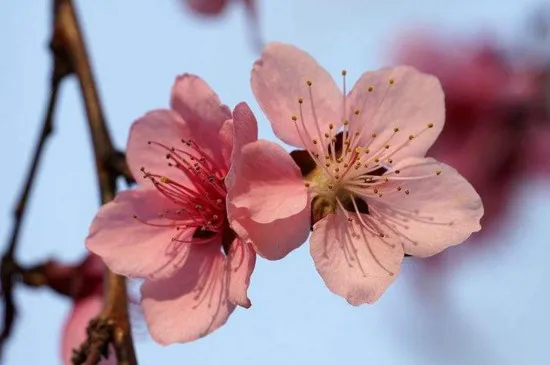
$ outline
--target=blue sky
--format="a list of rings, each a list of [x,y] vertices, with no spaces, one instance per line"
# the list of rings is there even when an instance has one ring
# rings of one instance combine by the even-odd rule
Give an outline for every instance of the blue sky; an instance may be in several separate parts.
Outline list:
[[[550,325],[548,284],[550,248],[549,243],[550,189],[545,181],[527,181],[518,188],[513,209],[495,240],[499,249],[481,251],[477,257],[470,257],[462,247],[454,249],[457,259],[464,258],[447,279],[426,276],[414,263],[407,263],[399,279],[375,305],[355,308],[328,292],[315,270],[306,244],[281,262],[259,261],[249,293],[254,305],[250,310],[238,309],[224,328],[195,343],[160,347],[147,337],[144,327],[138,330],[137,350],[141,364],[240,364],[375,363],[379,365],[418,364],[546,364]],[[258,54],[250,45],[244,13],[240,6],[232,6],[222,19],[206,20],[190,16],[173,0],[76,1],[85,32],[108,121],[117,146],[124,147],[131,122],[150,109],[167,106],[170,87],[176,75],[187,71],[204,77],[228,105],[247,100],[259,117],[261,138],[275,139],[249,88],[249,71]],[[393,34],[412,26],[430,26],[433,31],[454,34],[472,34],[480,30],[496,29],[503,35],[512,39],[537,1],[489,0],[415,0],[368,1],[356,0],[264,0],[259,3],[263,38],[292,43],[307,50],[335,76],[345,67],[352,81],[364,70],[381,67]],[[21,239],[18,256],[23,263],[34,263],[53,256],[67,261],[79,259],[84,253],[83,241],[98,204],[93,163],[82,104],[75,80],[64,83],[55,120],[55,132],[48,145]],[[0,238],[7,239],[11,225],[11,207],[21,186],[46,103],[50,61],[47,51],[50,20],[50,1],[12,1],[0,11],[0,44],[4,53],[0,60],[0,156],[3,173],[0,185]],[[21,315],[7,349],[6,364],[59,364],[61,327],[71,303],[44,290],[19,289],[17,295]],[[417,289],[419,283],[436,287],[435,296],[444,291],[449,302],[443,305]]]

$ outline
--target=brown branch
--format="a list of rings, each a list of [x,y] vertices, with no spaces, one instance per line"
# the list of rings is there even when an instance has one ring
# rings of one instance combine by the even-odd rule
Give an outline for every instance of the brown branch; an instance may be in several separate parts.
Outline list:
[[[116,170],[121,167],[121,153],[114,148],[104,117],[79,23],[71,0],[54,0],[54,34],[62,43],[71,66],[78,78],[84,101],[96,164],[97,180],[102,204],[109,202],[114,198],[116,191],[116,179],[128,172],[128,168]],[[130,328],[128,309],[128,301],[125,278],[106,269],[106,292],[103,310],[98,317],[97,322],[104,324],[101,328],[109,327],[110,336],[98,335],[99,329],[91,323],[88,333],[88,338],[82,348],[87,351],[86,364],[99,361],[93,348],[105,348],[109,342],[113,344],[119,365],[132,365],[137,364]],[[126,174],[126,179],[131,181],[131,176]],[[78,361],[74,364],[83,363]]]
[[[2,359],[4,346],[6,341],[11,335],[13,326],[17,313],[13,295],[14,284],[19,274],[19,266],[15,260],[15,252],[19,239],[19,234],[25,216],[27,205],[41,159],[46,141],[53,131],[53,119],[60,83],[70,72],[69,66],[52,41],[51,47],[54,58],[51,76],[51,81],[48,105],[44,119],[41,133],[37,141],[29,169],[26,176],[24,186],[17,201],[14,211],[14,221],[9,241],[5,252],[2,257],[0,273],[1,279],[2,293],[4,305],[4,313],[3,326],[0,335],[0,360]]]
[[[109,345],[113,340],[113,330],[114,326],[112,322],[104,319],[95,319],[90,322],[87,331],[88,340],[82,345],[80,349],[73,351],[72,362],[74,364],[93,365],[99,363],[102,357],[107,358],[109,350]]]
[[[32,287],[48,285],[47,279],[42,270],[47,266],[39,265],[30,269],[22,268],[16,261],[14,256],[27,205],[46,141],[53,131],[53,116],[57,102],[58,91],[62,80],[70,74],[76,74],[80,82],[93,143],[101,201],[105,203],[113,199],[116,189],[116,178],[123,176],[128,184],[135,182],[126,163],[124,154],[114,148],[104,119],[79,25],[72,2],[68,0],[53,0],[54,15],[52,40],[50,44],[53,60],[49,100],[44,122],[22,190],[14,210],[14,223],[6,250],[2,256],[0,270],[4,311],[3,327],[0,333],[0,361],[6,341],[11,335],[17,312],[14,300],[13,291],[18,281]],[[98,327],[90,326],[92,343],[88,344],[89,356],[84,362],[88,364],[96,363],[100,360],[95,349],[99,346],[104,349],[111,341],[115,348],[119,364],[128,365],[137,364],[131,337],[127,306],[127,296],[124,278],[107,271],[106,276],[107,288],[106,303],[104,308],[96,322],[104,324]],[[109,336],[95,334],[94,330],[104,331],[107,325]],[[108,343],[97,345],[98,338],[103,340],[107,339]]]

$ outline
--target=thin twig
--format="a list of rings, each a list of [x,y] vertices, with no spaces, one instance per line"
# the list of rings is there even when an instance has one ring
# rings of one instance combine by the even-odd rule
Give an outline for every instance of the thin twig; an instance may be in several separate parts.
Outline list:
[[[116,181],[119,176],[124,176],[125,171],[116,168],[120,163],[122,154],[114,148],[105,120],[84,42],[81,29],[71,0],[54,0],[55,22],[55,29],[54,33],[58,34],[64,46],[72,67],[79,80],[85,106],[95,159],[98,185],[102,204],[109,202],[114,198],[116,191]],[[97,320],[111,325],[112,336],[93,336],[93,327],[89,334],[87,344],[90,348],[94,348],[98,342],[94,337],[111,342],[114,346],[117,359],[119,365],[133,365],[137,364],[130,328],[128,309],[128,301],[125,278],[106,269],[106,292],[103,309]],[[85,363],[91,363],[88,358]],[[127,180],[132,178],[126,175]]]
[[[1,266],[1,281],[4,306],[4,317],[2,331],[0,334],[0,360],[2,359],[5,343],[11,334],[17,313],[13,295],[13,291],[19,268],[15,260],[15,251],[19,241],[19,235],[24,218],[31,191],[35,181],[38,168],[46,141],[53,131],[53,117],[55,110],[59,88],[62,80],[70,73],[70,69],[62,56],[55,47],[54,42],[51,42],[51,48],[54,56],[48,105],[44,119],[41,133],[38,139],[27,175],[25,179],[25,183],[16,204],[14,211],[14,221],[9,241],[5,252],[2,257]]]

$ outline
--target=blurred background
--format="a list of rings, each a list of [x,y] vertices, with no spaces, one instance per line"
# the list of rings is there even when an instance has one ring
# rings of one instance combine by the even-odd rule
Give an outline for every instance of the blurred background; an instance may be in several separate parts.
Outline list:
[[[194,343],[161,347],[148,337],[145,325],[136,314],[135,335],[139,364],[331,364],[336,363],[498,365],[515,364],[549,364],[547,347],[550,340],[550,264],[550,2],[539,0],[387,0],[286,0],[228,1],[223,11],[205,15],[177,0],[109,1],[75,1],[109,125],[117,147],[124,148],[131,122],[151,109],[168,106],[170,88],[176,75],[189,71],[205,78],[228,106],[246,100],[258,116],[261,138],[276,140],[249,88],[250,69],[261,49],[259,42],[280,41],[294,44],[312,54],[336,78],[345,67],[352,82],[364,71],[395,64],[410,64],[439,77],[446,92],[447,120],[444,132],[429,154],[456,167],[478,189],[485,203],[484,229],[465,243],[429,260],[407,259],[399,279],[376,304],[353,307],[329,292],[314,269],[307,244],[278,263],[259,260],[248,292],[253,304],[250,310],[238,309],[223,328]],[[76,79],[64,82],[55,119],[55,132],[47,146],[21,238],[16,259],[30,265],[52,258],[68,263],[77,263],[85,257],[84,239],[99,202],[87,125]],[[50,38],[51,1],[5,2],[0,13],[0,159],[2,170],[0,185],[0,243],[5,244],[11,228],[12,208],[22,183],[40,127],[48,95],[51,62],[47,47]],[[20,316],[4,354],[3,364],[62,364],[61,337],[74,302],[49,290],[18,287],[16,293]]]

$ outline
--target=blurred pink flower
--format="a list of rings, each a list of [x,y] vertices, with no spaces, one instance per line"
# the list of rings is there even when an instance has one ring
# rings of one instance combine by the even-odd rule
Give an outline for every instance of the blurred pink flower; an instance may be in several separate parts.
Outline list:
[[[431,36],[418,34],[404,36],[394,51],[394,59],[399,63],[405,63],[416,67],[421,71],[436,75],[441,81],[446,97],[447,120],[445,129],[429,152],[435,157],[456,167],[472,184],[483,198],[486,213],[483,220],[484,226],[491,225],[506,211],[513,187],[529,175],[550,172],[550,149],[547,144],[550,133],[550,122],[545,110],[548,83],[538,62],[532,61],[523,53],[514,57],[505,54],[492,44],[475,42],[460,45],[457,41],[439,41]]]
[[[59,294],[69,297],[76,301],[82,299],[102,293],[103,287],[103,270],[105,266],[100,258],[92,254],[88,254],[81,262],[76,265],[69,265],[61,264],[55,261],[49,261],[44,267],[44,277],[46,278],[48,286]]]
[[[222,13],[225,9],[228,4],[232,0],[179,0],[186,6],[198,14],[209,16],[216,16]],[[237,0],[242,2],[245,6],[250,15],[255,15],[255,0]]]
[[[242,146],[257,139],[257,123],[246,103],[238,104],[233,112],[221,103],[214,91],[199,77],[186,74],[177,78],[172,90],[171,108],[152,111],[136,121],[131,129],[127,147],[128,164],[139,185],[135,190],[121,192],[113,201],[103,206],[93,220],[86,243],[88,249],[100,256],[111,270],[124,276],[143,278],[141,305],[148,328],[154,340],[161,344],[192,341],[213,331],[224,324],[237,305],[248,308],[251,304],[246,294],[256,258],[254,251],[231,230],[226,215],[226,184],[232,177],[229,171]]]
[[[268,117],[277,136],[286,143],[304,149],[292,153],[293,160],[279,145],[266,141],[253,142],[242,148],[242,157],[235,165],[232,198],[229,203],[229,213],[255,243],[258,254],[270,259],[279,259],[303,243],[307,237],[309,226],[313,225],[310,250],[317,269],[330,290],[354,305],[375,302],[396,278],[404,254],[425,257],[437,254],[448,247],[462,242],[480,228],[479,221],[483,213],[482,202],[472,186],[452,168],[424,155],[436,139],[444,125],[444,95],[437,79],[408,67],[387,68],[363,74],[350,92],[346,95],[345,70],[343,94],[326,71],[308,54],[292,46],[276,43],[270,43],[252,69],[252,88],[259,104]],[[279,233],[270,240],[254,238],[275,230]]]
[[[62,338],[62,356],[64,364],[68,365],[72,364],[71,358],[74,350],[79,348],[86,339],[86,330],[90,320],[97,316],[100,312],[102,303],[103,287],[104,264],[100,258],[94,255],[87,255],[81,262],[75,265],[71,265],[61,264],[55,261],[50,261],[45,264],[43,268],[43,272],[46,282],[45,284],[58,293],[73,300],[73,308],[65,323]],[[116,363],[114,356],[110,356],[108,360],[103,360],[100,364],[104,365]]]

